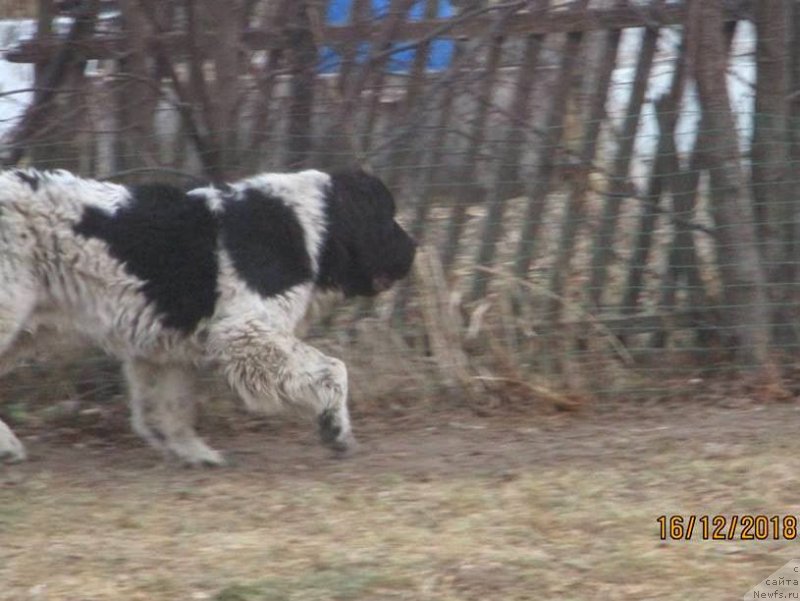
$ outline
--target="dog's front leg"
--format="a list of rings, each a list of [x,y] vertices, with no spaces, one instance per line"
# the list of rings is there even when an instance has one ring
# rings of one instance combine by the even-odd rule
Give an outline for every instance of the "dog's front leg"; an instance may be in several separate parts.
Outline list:
[[[216,356],[231,386],[243,400],[248,409],[257,413],[268,414],[286,410],[314,416],[318,425],[322,442],[338,452],[346,452],[355,448],[356,442],[352,432],[347,402],[348,388],[347,369],[342,361],[325,355],[290,334],[274,331],[259,322],[248,322],[227,328],[216,340]]]

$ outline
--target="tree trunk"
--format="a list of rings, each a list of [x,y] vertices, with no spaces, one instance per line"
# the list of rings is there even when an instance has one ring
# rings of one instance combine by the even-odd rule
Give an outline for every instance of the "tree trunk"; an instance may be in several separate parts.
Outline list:
[[[630,260],[621,308],[622,314],[633,314],[639,306],[639,298],[644,288],[644,275],[649,259],[664,189],[669,186],[670,165],[677,154],[674,140],[674,136],[685,80],[685,40],[677,59],[677,64],[670,90],[654,102],[659,131],[657,139],[653,168],[649,179],[644,203],[642,207],[637,236],[633,253]]]
[[[36,144],[60,139],[63,135],[66,118],[57,120],[52,117],[60,106],[58,93],[67,81],[77,73],[82,74],[86,63],[82,50],[84,44],[93,34],[100,0],[88,0],[74,12],[74,21],[57,54],[48,63],[37,65],[36,78],[36,89],[32,103],[26,110],[22,118],[11,133],[8,142],[11,149],[6,162],[14,166],[26,155],[38,161],[43,160],[49,163],[60,160],[64,151],[55,146],[32,153],[29,152]],[[52,30],[50,22],[52,5],[44,1],[40,6],[41,12],[39,20],[40,36],[49,36]],[[74,110],[70,115],[74,117]]]
[[[789,99],[790,163],[792,170],[786,177],[791,181],[797,181],[796,175],[800,162],[800,54],[797,50],[800,46],[800,3],[794,2],[792,6],[789,40],[790,46],[793,50],[790,54],[790,91]],[[792,243],[787,249],[787,263],[794,267],[793,279],[790,291],[793,299],[800,298],[800,195],[794,194],[789,194],[787,199],[787,209],[790,215],[786,225],[791,229],[787,232]],[[800,325],[795,317],[794,323],[796,336],[800,337],[800,332],[796,331]],[[800,312],[796,299],[794,305],[794,312],[795,316]]]
[[[457,258],[463,230],[467,220],[467,207],[482,204],[487,191],[477,181],[478,166],[486,137],[487,122],[505,41],[503,35],[497,35],[489,48],[485,67],[475,102],[475,115],[470,127],[469,144],[457,173],[455,204],[451,210],[444,247],[441,256],[445,272],[449,272]]]
[[[240,34],[241,11],[243,7],[241,2],[207,2],[208,17],[215,33],[219,40],[228,41],[227,43],[219,43],[208,49],[208,53],[213,60],[214,68],[214,97],[212,101],[213,128],[218,132],[217,139],[220,146],[220,158],[224,172],[229,178],[241,176],[237,169],[240,162],[238,152],[239,148],[237,114],[240,103],[240,79],[241,67],[240,63],[241,49],[235,41]]]
[[[288,150],[287,167],[291,169],[306,167],[312,150],[312,118],[314,103],[315,68],[317,57],[317,51],[312,32],[307,3],[302,0],[290,9],[288,32],[289,60],[292,70],[292,74],[288,121]]]
[[[601,58],[595,67],[598,71],[592,90],[583,137],[578,155],[579,167],[573,177],[569,179],[570,190],[555,259],[551,272],[549,285],[550,297],[548,304],[547,319],[549,323],[557,323],[561,320],[564,304],[565,287],[572,259],[576,251],[578,243],[578,233],[585,215],[590,176],[596,155],[601,126],[606,114],[606,104],[611,79],[616,63],[621,33],[621,29],[611,29],[605,34]]]
[[[115,136],[116,156],[115,170],[123,170],[157,166],[159,161],[154,123],[154,113],[160,93],[158,87],[159,80],[148,56],[147,40],[150,34],[149,27],[137,0],[121,0],[120,6],[128,51],[118,62],[120,80],[116,85],[114,90],[117,104],[116,121],[120,133]]]
[[[590,271],[589,295],[591,303],[597,308],[601,305],[606,285],[609,265],[614,256],[614,241],[620,210],[629,189],[628,174],[632,158],[640,117],[659,36],[659,29],[654,25],[646,30],[643,37],[630,97],[611,172],[609,184],[609,192],[604,201],[601,220],[593,241]]]
[[[795,342],[797,338],[792,311],[792,288],[797,275],[797,266],[792,259],[794,240],[793,210],[789,198],[788,174],[789,142],[788,102],[790,49],[789,42],[789,3],[785,0],[755,3],[755,19],[757,31],[756,57],[757,69],[753,134],[751,154],[753,196],[757,229],[768,281],[773,336],[777,342]]]
[[[736,359],[741,368],[765,372],[769,366],[769,321],[765,290],[765,279],[762,271],[753,216],[753,209],[739,151],[735,120],[731,111],[726,81],[726,68],[727,64],[721,7],[716,0],[692,0],[687,20],[690,31],[688,38],[692,48],[690,56],[693,60],[699,98],[707,131],[708,152],[707,157],[713,197],[712,203],[715,222],[719,268],[725,292],[725,322],[736,338]]]

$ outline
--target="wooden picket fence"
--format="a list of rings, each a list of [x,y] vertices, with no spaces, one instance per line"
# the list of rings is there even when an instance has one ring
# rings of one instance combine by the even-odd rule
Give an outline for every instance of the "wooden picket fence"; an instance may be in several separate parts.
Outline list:
[[[439,282],[428,296],[465,329],[458,335],[465,339],[490,326],[510,351],[532,357],[561,344],[575,356],[590,352],[594,334],[624,363],[636,360],[631,353],[677,345],[695,352],[726,348],[726,335],[717,314],[726,303],[721,296],[704,164],[704,122],[696,120],[690,143],[680,121],[694,116],[684,36],[686,2],[497,1],[450,18],[438,18],[439,0],[393,0],[387,14],[376,20],[368,0],[353,0],[349,22],[326,25],[323,11],[311,8],[298,23],[292,2],[276,3],[260,25],[245,27],[240,36],[242,51],[253,53],[270,77],[239,80],[254,90],[239,118],[228,172],[307,166],[328,166],[357,161],[382,174],[398,196],[402,216],[434,269],[399,289],[386,313],[410,327],[420,315],[420,282]],[[161,167],[196,172],[202,163],[185,130],[174,124],[171,132],[157,131]],[[117,64],[130,46],[123,33],[105,32],[83,42],[81,57]],[[56,38],[26,42],[8,54],[10,61],[47,63],[64,44]],[[81,162],[108,176],[118,171],[104,153],[121,145],[104,141],[98,132],[79,151],[95,157]],[[723,2],[730,49],[737,29],[752,19],[753,2],[738,0]],[[163,31],[158,45],[178,54],[185,51],[185,31]],[[431,56],[442,39],[452,45],[443,67],[430,69]],[[334,52],[340,62],[326,73],[316,66],[322,48]],[[422,4],[421,18],[409,20],[409,10]],[[402,68],[392,67],[399,55],[405,58]]]

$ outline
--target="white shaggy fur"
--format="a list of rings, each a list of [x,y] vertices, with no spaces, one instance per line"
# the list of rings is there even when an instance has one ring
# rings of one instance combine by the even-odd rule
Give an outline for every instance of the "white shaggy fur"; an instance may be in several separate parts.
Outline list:
[[[196,377],[197,370],[217,366],[250,410],[269,413],[292,407],[326,419],[335,435],[328,443],[341,451],[354,444],[347,407],[347,373],[343,362],[326,356],[295,337],[295,328],[304,317],[315,290],[311,281],[298,284],[269,299],[249,289],[236,272],[226,251],[219,248],[218,298],[213,313],[188,334],[164,326],[154,308],[141,292],[142,282],[111,255],[104,240],[77,236],[73,228],[89,205],[112,215],[132,200],[130,190],[124,186],[82,179],[65,172],[0,172],[0,370],[7,371],[29,351],[31,335],[42,331],[75,332],[122,360],[129,385],[133,429],[149,443],[188,464],[223,464],[223,456],[198,438],[193,427],[198,403],[203,396]],[[231,185],[234,190],[255,187],[279,197],[293,210],[305,233],[305,241],[313,269],[317,270],[326,223],[324,193],[331,177],[318,171],[305,171],[297,174],[266,174]],[[26,450],[7,425],[0,421],[0,458],[24,460]],[[211,211],[220,211],[221,201],[217,189],[198,189],[191,193],[203,197]],[[20,173],[39,182],[32,187]]]

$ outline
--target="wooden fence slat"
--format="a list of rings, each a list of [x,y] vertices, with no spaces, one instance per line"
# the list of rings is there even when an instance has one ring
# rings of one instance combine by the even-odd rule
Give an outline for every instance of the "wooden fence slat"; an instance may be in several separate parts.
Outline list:
[[[527,36],[522,63],[519,69],[511,111],[514,122],[510,124],[505,141],[500,150],[500,156],[487,204],[484,226],[476,258],[476,266],[491,267],[495,257],[498,239],[502,229],[502,219],[506,202],[519,186],[519,161],[526,137],[524,127],[530,117],[530,101],[544,36],[534,34]],[[477,299],[485,294],[488,278],[485,272],[478,269],[474,271],[470,299]]]
[[[372,138],[379,114],[379,110],[387,74],[386,69],[390,56],[384,52],[389,49],[394,38],[394,36],[384,42],[383,47],[378,47],[371,48],[371,52],[376,52],[382,55],[371,63],[372,74],[371,81],[365,82],[365,88],[370,88],[370,95],[366,111],[366,116],[361,135],[361,149],[365,156],[369,154],[372,144]],[[387,19],[395,21],[391,28],[395,31],[401,27],[410,9],[414,5],[414,0],[390,0],[390,11]]]
[[[370,31],[368,55],[345,83],[331,124],[324,133],[324,138],[341,140],[343,132],[349,135],[350,150],[363,159],[361,144],[364,140],[357,135],[354,120],[362,101],[362,92],[369,88],[369,82],[378,76],[382,81],[384,69],[375,67],[389,58],[385,50],[397,37],[398,29],[404,17],[416,0],[394,0],[392,4],[394,14],[378,22]],[[324,43],[328,42],[323,38]]]
[[[552,93],[551,103],[547,113],[541,139],[541,150],[536,171],[533,176],[525,215],[520,229],[521,233],[513,268],[514,276],[521,278],[526,277],[536,251],[536,239],[555,167],[555,151],[562,138],[566,111],[573,73],[583,38],[582,32],[570,32],[567,36],[565,45],[561,53],[561,62],[559,66],[559,76]]]
[[[640,217],[637,235],[633,252],[630,259],[620,311],[624,314],[630,314],[636,311],[642,287],[644,271],[648,261],[663,191],[669,177],[669,157],[677,154],[674,139],[674,134],[678,116],[677,113],[684,88],[686,72],[686,45],[684,42],[679,53],[677,67],[674,73],[670,90],[655,103],[656,115],[659,127],[652,171],[649,179]]]
[[[702,313],[706,311],[708,296],[705,284],[701,276],[700,265],[691,224],[695,209],[695,200],[698,193],[701,173],[706,167],[704,156],[707,143],[706,134],[708,126],[702,116],[697,127],[697,133],[686,169],[681,169],[677,155],[668,156],[666,169],[670,174],[670,186],[672,194],[674,234],[669,253],[667,268],[661,283],[659,306],[664,311],[674,311],[677,300],[677,292],[682,282],[687,291],[689,310],[697,315],[697,324],[696,333],[699,346],[706,347],[714,336],[713,325],[708,325],[708,320],[702,318]],[[654,332],[651,344],[653,348],[662,348],[666,346],[670,332],[666,329],[661,329]],[[730,52],[731,46],[735,32],[735,26],[727,26],[726,31],[726,52]]]
[[[280,47],[272,48],[267,52],[264,64],[257,76],[256,87],[259,94],[259,99],[253,117],[253,132],[243,159],[251,170],[255,169],[257,164],[261,157],[261,149],[265,147],[274,134],[272,124],[275,119],[272,105],[276,79],[276,73],[284,58],[284,49]],[[276,7],[274,15],[265,16],[278,27],[284,27],[288,14],[289,6],[292,0],[281,0]]]
[[[339,85],[339,91],[342,95],[347,91],[347,86],[354,71],[359,46],[363,40],[369,38],[370,4],[369,0],[353,0],[349,16],[350,26],[353,30],[353,37],[337,47],[340,54],[339,76],[337,80]],[[327,44],[329,41],[322,31],[321,42]]]
[[[695,209],[695,199],[697,194],[702,168],[702,150],[705,144],[703,137],[701,120],[699,133],[690,156],[688,167],[684,170],[680,169],[676,155],[667,159],[667,169],[671,174],[671,182],[674,222],[675,231],[669,252],[667,268],[661,284],[659,308],[665,311],[674,311],[677,301],[677,292],[682,282],[687,289],[690,310],[697,312],[702,311],[706,303],[706,295],[705,286],[701,277],[699,263],[693,233],[689,226]],[[655,331],[651,345],[655,348],[663,348],[667,344],[669,332],[665,330]],[[702,344],[703,336],[700,330],[698,335]]]
[[[800,216],[800,196],[795,195],[792,203],[795,213],[793,221],[793,230],[789,232],[789,236],[793,243],[787,250],[788,254],[787,259],[794,267],[796,278],[794,284],[790,290],[795,298],[800,298]],[[789,159],[795,174],[800,170],[800,94],[794,92],[789,100],[790,148]],[[791,35],[791,47],[795,49],[791,56],[790,75],[791,86],[795,91],[800,90],[800,54],[797,50],[800,46],[800,3],[795,2],[792,6]],[[799,182],[796,174],[794,177],[790,177],[790,183],[796,186]]]
[[[379,54],[376,59],[368,59],[372,72],[371,83],[368,79],[364,86],[369,88],[370,94],[366,109],[366,116],[361,131],[359,152],[364,159],[371,154],[373,136],[379,119],[381,102],[387,75],[386,67],[391,56],[385,53],[390,48],[393,41],[393,34],[382,40],[382,46],[372,45],[370,52]],[[416,0],[390,0],[389,9],[387,20],[392,21],[392,25],[387,25],[387,30],[396,31],[405,21]],[[354,325],[357,320],[366,316],[374,309],[375,299],[362,299],[357,305],[354,316]]]
[[[476,170],[485,139],[486,123],[494,90],[494,85],[502,54],[505,38],[501,35],[496,35],[489,49],[487,60],[477,97],[475,116],[470,129],[469,144],[456,177],[458,184],[455,202],[450,215],[444,248],[441,250],[442,264],[446,273],[451,268],[458,253],[461,238],[467,215],[467,208],[482,201],[486,191],[476,182]],[[500,29],[505,27],[505,19],[501,19],[496,25]]]
[[[312,152],[312,118],[315,101],[316,78],[315,69],[318,51],[312,32],[307,3],[303,1],[297,1],[290,14],[289,53],[292,72],[288,112],[287,137],[287,151],[286,168],[291,169],[298,169],[309,166],[308,162]]]
[[[598,75],[589,110],[581,148],[579,154],[579,170],[571,181],[570,191],[555,259],[550,273],[549,290],[550,299],[548,312],[549,320],[554,323],[560,320],[563,308],[564,284],[575,249],[580,222],[583,217],[589,178],[595,156],[602,123],[606,115],[606,103],[612,75],[615,67],[622,30],[613,28],[607,32]]]
[[[425,86],[427,65],[430,55],[431,41],[423,41],[416,49],[405,92],[405,97],[394,117],[395,124],[401,125],[413,108],[419,102],[420,96]],[[387,184],[390,189],[396,187],[403,176],[409,160],[412,154],[406,146],[410,144],[411,134],[410,128],[407,134],[396,140],[389,150],[386,163],[393,167],[387,175]],[[435,17],[437,13],[439,0],[426,0],[424,15],[426,19]]]
[[[424,241],[427,219],[434,196],[431,189],[445,148],[449,131],[448,127],[452,112],[452,106],[455,99],[455,85],[446,85],[442,90],[442,96],[431,138],[419,136],[422,161],[411,186],[410,200],[415,209],[409,228],[410,235],[420,244]],[[400,285],[393,311],[393,318],[397,319],[402,316],[410,298],[411,284],[407,278]],[[457,78],[464,52],[462,43],[456,43],[453,59],[444,78],[446,82]]]
[[[406,91],[406,95],[403,108],[407,111],[415,104],[424,85],[426,71],[431,49],[432,40],[425,40],[420,43],[415,52],[410,74],[409,82]],[[435,17],[438,10],[439,0],[426,0],[424,15],[424,19],[431,19]]]
[[[793,289],[800,273],[793,259],[798,208],[797,195],[788,182],[791,137],[783,132],[789,132],[790,118],[788,98],[798,93],[796,87],[792,93],[790,74],[791,56],[799,50],[792,44],[790,27],[792,6],[798,6],[797,2],[761,2],[755,4],[756,48],[756,61],[755,101],[750,149],[751,187],[759,244],[767,279],[767,292],[771,307],[772,336],[777,344],[790,345],[800,343],[800,327],[797,323],[796,297]]]
[[[659,36],[659,28],[647,28],[643,37],[630,97],[616,155],[610,176],[609,191],[604,203],[600,224],[593,241],[590,271],[589,296],[591,303],[595,306],[599,306],[604,292],[608,266],[613,256],[613,241],[622,201],[627,196],[628,174],[643,104]]]

